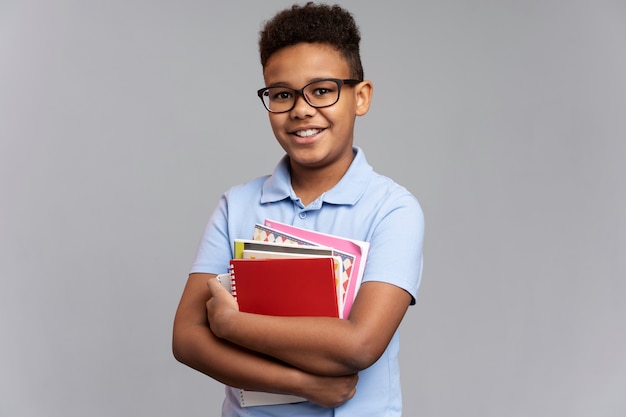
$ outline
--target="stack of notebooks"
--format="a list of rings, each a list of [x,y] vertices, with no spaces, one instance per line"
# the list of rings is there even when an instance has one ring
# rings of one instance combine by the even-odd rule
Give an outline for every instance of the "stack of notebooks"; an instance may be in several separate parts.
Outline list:
[[[240,311],[252,313],[279,316],[321,316],[347,318],[361,282],[369,246],[366,242],[315,232],[270,220],[266,220],[263,224],[256,224],[252,239],[236,239],[234,245],[234,257],[230,262],[229,273],[217,276],[220,281],[237,299]],[[305,401],[302,397],[261,392],[240,390],[240,401],[242,406],[272,405]]]

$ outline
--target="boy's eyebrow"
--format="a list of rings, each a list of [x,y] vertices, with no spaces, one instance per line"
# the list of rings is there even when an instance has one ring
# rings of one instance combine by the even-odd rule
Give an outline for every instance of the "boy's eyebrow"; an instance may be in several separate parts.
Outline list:
[[[332,79],[342,79],[349,78],[351,77],[346,77],[326,76],[320,76],[322,77],[317,77],[309,79],[306,83],[301,86],[301,87],[310,83],[323,80]],[[292,88],[292,84],[288,82],[284,81],[280,81],[269,84],[265,87],[288,87]]]
[[[282,81],[278,81],[280,82],[277,82],[266,85],[266,87],[289,87],[290,85],[289,83]]]

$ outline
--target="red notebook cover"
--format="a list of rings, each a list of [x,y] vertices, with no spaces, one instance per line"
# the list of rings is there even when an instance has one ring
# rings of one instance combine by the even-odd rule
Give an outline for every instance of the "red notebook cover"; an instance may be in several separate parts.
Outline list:
[[[252,313],[279,316],[319,316],[338,317],[338,309],[333,258],[322,257],[317,258],[245,259],[232,259],[230,265],[232,292],[238,302],[240,311]]]

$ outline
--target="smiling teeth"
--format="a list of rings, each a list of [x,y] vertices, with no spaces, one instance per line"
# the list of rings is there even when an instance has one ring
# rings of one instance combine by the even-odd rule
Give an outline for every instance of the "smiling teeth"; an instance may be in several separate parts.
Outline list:
[[[320,132],[322,130],[320,129],[307,129],[309,130],[299,131],[295,132],[295,136],[296,135],[303,138],[312,136]]]

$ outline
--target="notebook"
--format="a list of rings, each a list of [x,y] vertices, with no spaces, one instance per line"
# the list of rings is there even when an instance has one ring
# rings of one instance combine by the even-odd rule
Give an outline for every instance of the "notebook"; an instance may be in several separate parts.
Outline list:
[[[240,311],[252,313],[279,316],[316,316],[339,317],[339,312],[335,280],[335,261],[333,257],[319,257],[315,258],[278,258],[256,259],[231,259],[230,264],[231,292],[238,302]]]
[[[235,239],[233,247],[235,259],[250,257],[244,255],[247,253],[267,252],[266,256],[262,256],[267,258],[272,257],[287,257],[287,255],[291,255],[303,257],[310,256],[310,257],[329,256],[333,256],[333,249],[329,247],[319,246],[305,246],[293,244],[284,244],[273,242],[263,242],[255,240],[239,239]]]

